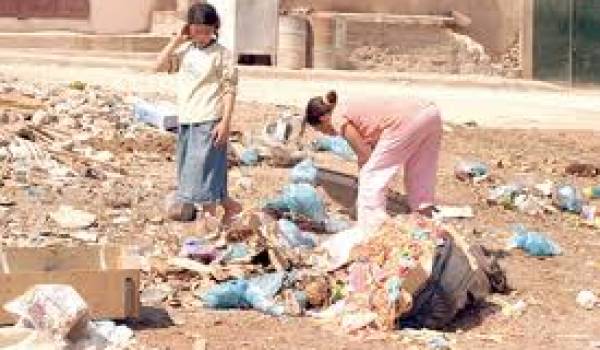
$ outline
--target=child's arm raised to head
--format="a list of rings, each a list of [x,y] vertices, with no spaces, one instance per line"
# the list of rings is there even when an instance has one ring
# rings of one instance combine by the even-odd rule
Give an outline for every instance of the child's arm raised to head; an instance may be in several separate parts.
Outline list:
[[[188,26],[186,25],[175,35],[173,37],[160,53],[152,68],[153,72],[172,72],[177,70],[173,57],[176,50],[179,46],[189,40],[187,34]]]

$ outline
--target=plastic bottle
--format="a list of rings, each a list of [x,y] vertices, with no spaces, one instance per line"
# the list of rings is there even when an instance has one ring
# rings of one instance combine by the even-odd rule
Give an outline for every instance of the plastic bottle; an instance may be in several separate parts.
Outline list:
[[[583,199],[581,194],[575,186],[569,185],[562,185],[556,188],[555,195],[555,201],[557,206],[562,210],[563,210],[575,213],[581,213],[582,208],[583,204]]]

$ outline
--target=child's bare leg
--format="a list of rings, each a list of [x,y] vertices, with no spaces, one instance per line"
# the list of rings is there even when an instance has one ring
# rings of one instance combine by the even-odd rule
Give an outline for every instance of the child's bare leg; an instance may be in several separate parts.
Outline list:
[[[202,207],[203,212],[202,213],[203,217],[207,214],[213,217],[216,217],[217,215],[217,205],[213,203],[209,204],[204,204]]]
[[[224,225],[229,225],[232,221],[235,216],[241,213],[242,209],[242,207],[240,203],[231,198],[227,198],[222,202],[222,206],[224,210],[224,214],[223,219],[222,221]]]

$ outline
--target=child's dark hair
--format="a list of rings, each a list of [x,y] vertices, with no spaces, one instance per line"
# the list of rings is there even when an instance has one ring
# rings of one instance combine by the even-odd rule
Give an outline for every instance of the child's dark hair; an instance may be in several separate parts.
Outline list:
[[[313,126],[318,126],[321,122],[321,117],[325,115],[330,114],[333,110],[337,102],[337,93],[334,91],[329,91],[324,98],[320,96],[314,97],[310,99],[307,105],[305,113],[304,123]]]
[[[215,35],[220,27],[220,19],[218,14],[214,6],[210,4],[201,2],[203,3],[196,3],[190,6],[188,10],[187,17],[187,24],[199,24],[211,26],[215,27]]]

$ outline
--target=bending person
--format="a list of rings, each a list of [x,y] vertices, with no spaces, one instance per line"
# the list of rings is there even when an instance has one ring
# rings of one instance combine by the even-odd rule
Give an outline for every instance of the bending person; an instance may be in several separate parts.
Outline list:
[[[386,216],[386,188],[402,166],[404,168],[404,181],[410,209],[419,213],[430,216],[433,209],[435,187],[442,132],[442,126],[439,108],[434,103],[413,98],[387,99],[358,99],[339,104],[336,92],[331,90],[326,96],[311,98],[306,108],[304,123],[327,135],[339,135],[347,140],[357,155],[360,172],[357,205],[357,217],[360,224],[380,223]]]

